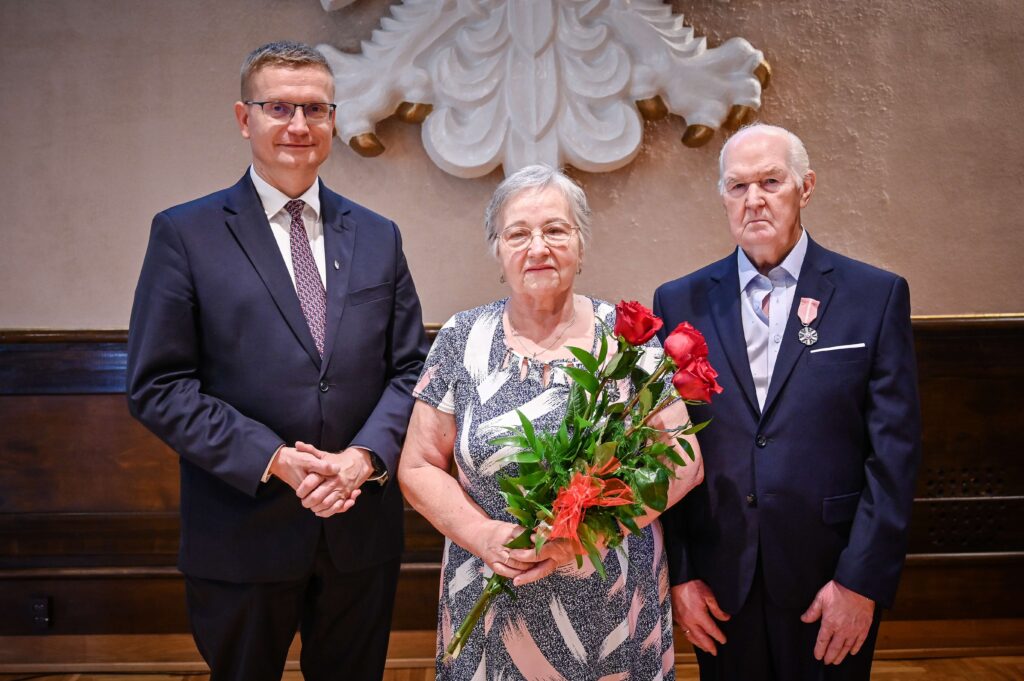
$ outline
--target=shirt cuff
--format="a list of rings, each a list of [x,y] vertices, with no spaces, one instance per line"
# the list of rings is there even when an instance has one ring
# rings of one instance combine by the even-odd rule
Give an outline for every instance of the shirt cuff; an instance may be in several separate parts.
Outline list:
[[[275,451],[269,461],[262,477],[261,478],[261,483],[267,483],[271,476],[271,468],[276,460],[277,457],[283,447],[285,447],[285,444],[281,444]]]

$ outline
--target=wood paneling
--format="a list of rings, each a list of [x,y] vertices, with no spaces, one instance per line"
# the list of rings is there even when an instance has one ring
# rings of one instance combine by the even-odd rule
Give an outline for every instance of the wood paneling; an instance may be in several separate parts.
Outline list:
[[[0,332],[0,614],[0,636],[32,633],[31,597],[48,596],[53,607],[50,634],[156,634],[186,631],[181,577],[175,570],[178,530],[178,465],[176,455],[129,416],[123,396],[125,332]],[[924,457],[911,526],[910,554],[894,610],[888,616],[893,620],[1024,618],[1024,593],[1017,577],[1024,572],[1024,462],[1015,443],[1017,423],[1024,412],[1024,318],[993,320],[918,320],[914,325],[919,367],[924,429]],[[436,624],[437,585],[442,539],[415,511],[407,510],[405,551],[394,625],[403,630],[431,630]]]

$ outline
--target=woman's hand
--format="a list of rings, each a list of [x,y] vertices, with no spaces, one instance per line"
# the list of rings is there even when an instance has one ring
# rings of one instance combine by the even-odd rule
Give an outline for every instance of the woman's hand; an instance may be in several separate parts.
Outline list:
[[[551,574],[560,566],[570,562],[575,563],[576,554],[571,543],[565,539],[557,539],[546,542],[539,553],[533,548],[512,550],[510,554],[511,559],[517,564],[524,564],[528,567],[513,579],[513,585],[518,586],[537,581]]]
[[[522,533],[524,528],[516,524],[491,519],[487,519],[482,525],[479,531],[472,533],[476,540],[473,546],[467,548],[474,554],[480,557],[496,574],[512,579],[519,576],[532,565],[531,561],[522,560],[516,557],[524,550],[513,550],[504,546]]]

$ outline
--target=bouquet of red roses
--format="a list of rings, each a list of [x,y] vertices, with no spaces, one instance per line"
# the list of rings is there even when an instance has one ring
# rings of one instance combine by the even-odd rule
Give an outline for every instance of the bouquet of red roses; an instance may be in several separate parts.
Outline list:
[[[540,549],[549,539],[567,539],[575,548],[578,566],[586,554],[601,577],[606,576],[598,544],[601,539],[609,549],[623,542],[623,531],[641,533],[636,520],[650,509],[662,511],[667,507],[670,478],[675,477],[674,468],[688,465],[684,456],[657,436],[665,435],[648,424],[653,416],[679,398],[692,405],[710,402],[711,395],[722,391],[715,379],[717,375],[707,359],[708,347],[701,333],[684,321],[666,338],[664,353],[651,373],[639,366],[646,350],[642,347],[663,327],[663,321],[637,301],[622,301],[616,306],[615,353],[610,355],[607,335],[601,337],[598,356],[576,347],[568,348],[583,366],[563,368],[572,380],[565,417],[555,433],[538,433],[520,411],[521,428],[491,444],[516,448],[508,460],[518,463],[518,476],[498,478],[509,511],[525,528],[507,547]],[[475,625],[502,591],[515,596],[508,579],[494,573],[487,581],[480,597],[452,637],[445,654],[457,658]],[[696,434],[709,423],[683,424],[669,433],[693,462],[693,450],[682,436]],[[628,401],[616,399],[623,380],[629,380]],[[671,371],[673,389],[667,389],[665,377]]]

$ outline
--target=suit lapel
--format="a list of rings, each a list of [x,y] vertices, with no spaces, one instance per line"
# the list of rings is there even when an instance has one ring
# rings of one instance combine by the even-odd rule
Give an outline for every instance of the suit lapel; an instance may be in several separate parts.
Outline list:
[[[819,328],[827,310],[829,301],[834,291],[834,286],[825,275],[832,270],[826,251],[808,237],[808,248],[797,285],[790,313],[786,323],[782,344],[772,373],[772,377],[766,397],[763,413],[768,414],[787,381],[797,362],[807,350],[807,346],[798,341],[798,331],[802,324],[797,316],[801,298],[811,298],[820,301],[816,319],[811,324],[812,328]]]
[[[349,283],[355,245],[356,233],[355,225],[343,198],[327,189],[321,184],[320,198],[324,229],[325,256],[327,277],[327,308],[325,338],[325,352],[323,360],[322,373],[328,367],[340,333],[340,324],[349,288]]]
[[[277,307],[299,342],[310,356],[313,361],[319,368],[321,361],[311,333],[301,309],[295,289],[255,189],[247,173],[228,193],[225,203],[226,223],[269,291]]]
[[[742,324],[740,304],[741,300],[738,290],[738,269],[737,258],[734,254],[720,262],[721,266],[716,273],[711,276],[713,282],[709,294],[711,315],[722,347],[733,374],[755,416],[759,413]]]

